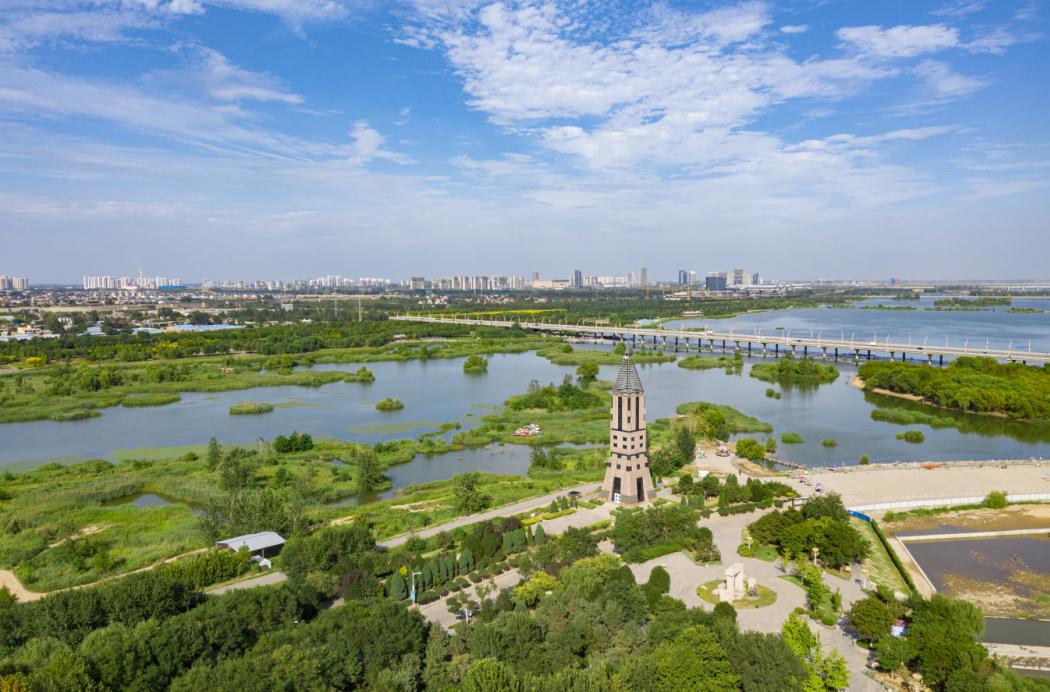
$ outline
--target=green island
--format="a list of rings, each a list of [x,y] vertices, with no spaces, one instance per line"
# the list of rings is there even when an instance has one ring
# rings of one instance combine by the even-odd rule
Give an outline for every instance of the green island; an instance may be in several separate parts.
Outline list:
[[[895,434],[898,441],[899,440],[915,444],[921,443],[925,441],[925,436],[922,431],[914,430],[910,430]]]
[[[1029,366],[1019,363],[1002,364],[991,358],[983,357],[960,357],[942,368],[913,363],[867,362],[861,365],[859,373],[866,389],[887,391],[921,398],[923,402],[951,409],[980,413],[1001,415],[1017,419],[1050,421],[1050,368]]]
[[[404,403],[395,398],[388,397],[382,400],[381,400],[375,404],[375,409],[381,411],[385,411],[387,412],[400,410],[404,408]]]
[[[488,371],[488,360],[477,354],[472,354],[465,359],[463,366],[464,372],[468,374],[482,374]]]
[[[743,351],[736,350],[732,359],[724,355],[716,358],[699,355],[689,356],[683,359],[678,362],[679,367],[688,369],[701,370],[719,368],[723,368],[727,374],[740,374],[744,366]]]
[[[789,444],[800,444],[804,442],[803,436],[798,433],[794,432],[787,432],[780,435],[780,439],[782,443]]]
[[[229,407],[229,411],[230,415],[255,415],[269,413],[274,410],[274,404],[263,402],[240,402]]]
[[[1003,306],[1008,306],[1012,304],[1012,298],[1008,296],[1001,297],[993,296],[978,296],[970,298],[957,297],[942,299],[937,299],[933,302],[935,307],[964,307],[969,308]]]
[[[580,366],[587,364],[604,365],[617,365],[621,362],[626,349],[625,345],[621,342],[610,350],[575,349],[569,344],[565,344],[539,349],[536,355],[546,358],[553,364],[557,365]],[[673,354],[659,351],[645,351],[637,350],[632,353],[635,363],[662,363],[675,361],[677,357]]]
[[[120,404],[125,407],[133,408],[162,406],[181,401],[181,397],[177,394],[171,393],[145,393],[143,394],[130,394],[121,399]]]
[[[733,361],[726,356],[722,356],[717,358],[697,355],[686,357],[678,361],[678,367],[697,370],[702,370],[720,368],[729,368],[733,367]]]
[[[822,440],[822,446],[827,448],[836,447],[838,444],[837,440],[830,438],[826,438]]]
[[[766,382],[774,382],[783,385],[818,385],[832,382],[838,378],[840,372],[833,365],[818,363],[807,357],[797,358],[788,355],[773,363],[761,363],[751,366],[750,376]]]
[[[1046,310],[1038,309],[1034,308],[1020,307],[1012,307],[1005,312],[1017,314],[1042,314],[1046,312]]]

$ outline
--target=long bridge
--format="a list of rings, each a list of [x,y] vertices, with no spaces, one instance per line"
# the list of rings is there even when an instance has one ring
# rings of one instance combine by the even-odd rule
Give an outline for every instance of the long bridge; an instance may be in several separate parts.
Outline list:
[[[794,337],[789,334],[777,335],[747,334],[733,331],[717,332],[712,330],[666,329],[658,327],[617,327],[595,324],[572,324],[541,321],[520,321],[458,317],[437,317],[429,315],[391,315],[391,320],[506,328],[517,326],[526,330],[563,335],[588,335],[595,338],[637,342],[686,350],[693,348],[700,350],[744,351],[749,355],[784,355],[807,356],[828,359],[870,359],[884,357],[893,360],[918,360],[943,365],[944,360],[966,356],[983,356],[1006,362],[1035,363],[1050,363],[1050,353],[1033,351],[1029,342],[1026,349],[1015,349],[1011,341],[1007,349],[989,347],[989,341],[971,347],[967,339],[962,346],[928,344],[928,339],[920,343],[890,341],[888,336],[883,339],[822,338],[822,331],[815,337]]]

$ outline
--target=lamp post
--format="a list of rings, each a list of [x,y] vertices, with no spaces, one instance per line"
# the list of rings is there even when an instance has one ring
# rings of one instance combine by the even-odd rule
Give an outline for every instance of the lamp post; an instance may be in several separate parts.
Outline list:
[[[416,594],[415,579],[418,574],[422,578],[422,573],[420,570],[419,572],[413,571],[411,574],[411,582],[410,599],[413,604],[416,603]]]

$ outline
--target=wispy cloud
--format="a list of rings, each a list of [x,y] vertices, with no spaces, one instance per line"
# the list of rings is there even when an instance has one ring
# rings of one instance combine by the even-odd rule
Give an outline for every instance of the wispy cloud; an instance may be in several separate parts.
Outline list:
[[[895,58],[913,57],[925,53],[934,52],[957,46],[960,42],[957,29],[940,24],[935,25],[915,26],[902,25],[884,29],[879,26],[864,26],[840,28],[835,33],[843,44],[856,50],[861,53],[873,56]]]

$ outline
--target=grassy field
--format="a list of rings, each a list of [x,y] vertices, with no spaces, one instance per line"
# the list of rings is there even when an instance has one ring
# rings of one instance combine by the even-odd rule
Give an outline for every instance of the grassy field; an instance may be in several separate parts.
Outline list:
[[[760,583],[757,587],[758,593],[757,597],[753,599],[747,597],[732,602],[733,607],[739,610],[760,608],[769,606],[776,602],[776,592]],[[697,586],[697,594],[703,600],[713,605],[718,605],[719,599],[714,591],[725,582],[723,580],[716,580]]]
[[[871,550],[867,563],[869,570],[869,577],[876,585],[883,585],[903,593],[908,593],[907,586],[894,565],[884,547],[872,528],[867,522],[855,517],[851,517],[850,522],[869,543]]]

